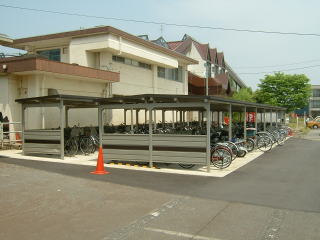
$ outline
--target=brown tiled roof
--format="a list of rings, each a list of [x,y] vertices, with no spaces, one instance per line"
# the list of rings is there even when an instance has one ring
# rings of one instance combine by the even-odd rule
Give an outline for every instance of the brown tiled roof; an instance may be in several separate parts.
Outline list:
[[[181,54],[186,54],[187,52],[190,48],[192,43],[192,40],[189,36],[186,40],[182,41],[182,43],[174,49],[174,51],[179,52]]]
[[[19,48],[19,45],[28,45],[28,43],[33,42],[54,39],[72,37],[88,36],[98,34],[103,34],[110,33],[115,35],[120,36],[131,41],[135,42],[159,51],[174,57],[182,59],[190,64],[196,64],[199,62],[195,60],[179,53],[163,47],[156,44],[133,35],[123,31],[110,26],[106,26],[102,27],[99,27],[80,30],[64,32],[52,34],[37,36],[25,38],[18,39],[14,39],[12,44],[8,44],[7,46]]]
[[[209,49],[210,53],[211,63],[215,63],[215,62],[217,55],[217,49],[215,48],[210,48],[210,51]]]
[[[207,59],[208,61],[208,53],[210,50],[210,58],[211,56],[211,49],[209,49],[209,44],[202,44],[190,37],[187,37],[187,39],[183,41],[179,41],[171,42],[169,43],[173,43],[173,50],[182,54],[186,54],[186,52],[189,48],[190,49],[191,44],[194,43],[194,44],[202,59],[206,61]],[[213,49],[213,51],[216,51],[216,49]]]
[[[175,50],[179,45],[183,43],[183,41],[174,41],[170,42],[167,42],[168,45],[171,50]]]
[[[223,66],[224,64],[224,53],[223,52],[219,52],[217,53],[218,59],[218,64],[219,66]]]
[[[188,83],[194,86],[199,87],[205,87],[205,78],[200,77],[191,73],[192,72],[188,72]],[[221,84],[219,83],[213,78],[209,78],[208,80],[208,84],[209,88],[211,86],[216,86]]]
[[[215,76],[215,80],[225,89],[228,89],[228,84],[229,82],[228,77],[226,73],[222,73],[224,74],[217,74],[219,75]]]
[[[209,44],[203,44],[196,42],[198,41],[193,41],[193,42],[199,53],[202,59],[206,61],[207,59],[208,61],[208,56]]]
[[[0,65],[6,65],[6,68],[0,67],[0,73],[14,73],[30,71],[38,71],[54,73],[69,75],[73,76],[82,77],[92,78],[114,82],[120,81],[120,74],[115,72],[107,71],[71,64],[53,61],[42,58],[31,56],[33,57],[13,57],[0,59]]]

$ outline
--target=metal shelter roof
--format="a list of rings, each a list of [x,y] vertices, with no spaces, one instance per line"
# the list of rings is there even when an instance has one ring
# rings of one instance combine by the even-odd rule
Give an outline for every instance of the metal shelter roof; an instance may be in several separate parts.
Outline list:
[[[101,105],[132,105],[136,104],[177,103],[185,104],[186,109],[190,109],[187,103],[210,103],[212,111],[228,111],[230,105],[232,105],[232,110],[242,112],[246,106],[246,111],[255,111],[256,107],[259,113],[265,110],[280,111],[285,111],[286,108],[263,104],[235,100],[227,98],[212,96],[177,95],[163,94],[146,94],[127,96],[117,96],[110,98],[106,98],[86,96],[64,95],[58,94],[60,95],[54,95],[30,98],[16,99],[16,102],[23,104],[29,104],[43,106],[47,104],[58,103],[62,102],[67,108],[95,108]],[[181,110],[181,104],[179,108]]]
[[[39,105],[40,108],[42,106],[40,105],[53,104],[57,104],[61,102],[62,100],[63,105],[64,105],[69,108],[94,108],[98,107],[98,103],[97,101],[103,98],[87,96],[65,95],[59,94],[57,95],[53,95],[37,97],[29,98],[16,99],[15,101],[22,104]]]
[[[119,104],[127,104],[150,103],[186,103],[186,108],[188,103],[195,102],[211,103],[211,109],[219,111],[227,111],[231,103],[233,111],[243,111],[244,106],[249,110],[255,111],[253,110],[258,107],[258,111],[266,110],[281,111],[285,111],[286,108],[264,104],[255,103],[235,100],[228,98],[219,97],[213,96],[206,96],[184,95],[180,95],[158,94],[140,94],[142,95],[123,96],[119,96],[111,98],[102,98],[97,100],[100,105]]]

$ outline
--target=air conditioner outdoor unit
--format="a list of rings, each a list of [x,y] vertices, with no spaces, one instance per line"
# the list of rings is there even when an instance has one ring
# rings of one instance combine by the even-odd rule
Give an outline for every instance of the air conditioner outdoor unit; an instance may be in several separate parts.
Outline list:
[[[53,95],[58,95],[59,94],[57,89],[49,88],[48,89],[48,96]]]

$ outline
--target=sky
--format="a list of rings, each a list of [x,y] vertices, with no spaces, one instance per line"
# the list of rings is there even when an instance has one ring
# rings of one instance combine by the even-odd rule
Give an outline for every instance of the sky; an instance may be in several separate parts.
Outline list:
[[[209,43],[211,47],[224,52],[226,61],[249,87],[256,89],[261,79],[265,77],[265,72],[282,71],[289,74],[304,74],[310,79],[311,83],[320,85],[320,36],[300,36],[239,32],[193,28],[158,25],[93,18],[61,15],[0,7],[0,33],[6,34],[13,38],[19,38],[87,28],[103,25],[110,25],[135,35],[148,34],[150,39],[155,39],[162,35],[168,41],[180,40],[186,33],[202,43]],[[320,1],[316,0],[240,0],[137,0],[133,1],[127,0],[110,1],[106,0],[92,0],[88,1],[78,0],[57,0],[53,1],[33,0],[8,0],[4,1],[0,0],[0,5],[7,5],[97,16],[120,18],[191,25],[272,31],[310,33],[320,34]],[[0,52],[13,53],[17,50],[0,47]],[[304,69],[290,70],[290,69],[309,67]]]

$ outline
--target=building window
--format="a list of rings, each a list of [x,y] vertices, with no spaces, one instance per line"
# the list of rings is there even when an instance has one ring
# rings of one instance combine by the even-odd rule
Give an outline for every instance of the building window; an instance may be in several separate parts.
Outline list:
[[[315,97],[320,97],[320,89],[313,89],[312,96]]]
[[[320,108],[320,100],[311,100],[311,106],[309,107],[314,108]]]
[[[142,68],[151,70],[151,65],[146,63],[140,62],[137,61],[129,58],[120,57],[120,56],[113,55],[112,57],[113,61],[123,63],[125,64],[134,66]]]
[[[163,78],[170,80],[181,82],[183,82],[182,75],[182,67],[177,68],[173,69],[168,68],[158,67],[158,77]]]
[[[49,49],[51,50],[47,50],[37,51],[37,54],[50,60],[57,61],[61,61],[61,50],[59,49]]]

